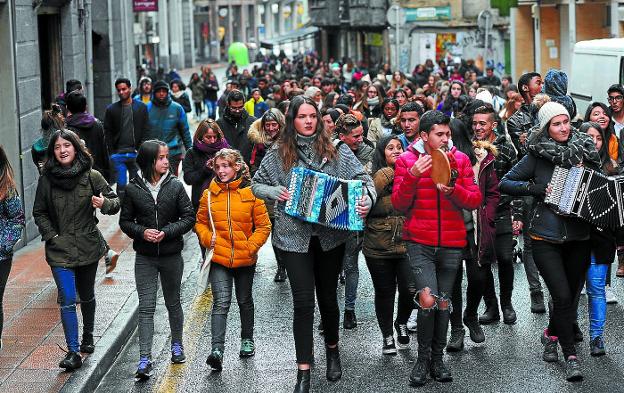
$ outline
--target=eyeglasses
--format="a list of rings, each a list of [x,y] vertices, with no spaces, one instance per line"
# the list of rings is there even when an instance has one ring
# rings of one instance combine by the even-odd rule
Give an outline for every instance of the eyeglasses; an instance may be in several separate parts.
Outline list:
[[[609,96],[607,100],[611,103],[614,102],[622,102],[624,100],[624,96],[620,95],[616,95],[618,96]]]

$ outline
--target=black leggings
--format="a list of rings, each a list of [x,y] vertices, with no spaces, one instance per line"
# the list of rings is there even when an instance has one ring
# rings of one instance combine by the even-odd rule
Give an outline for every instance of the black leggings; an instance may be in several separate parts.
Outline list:
[[[198,117],[200,117],[202,113],[203,109],[202,107],[202,103],[200,102],[194,102],[195,115]]]
[[[371,275],[375,292],[375,311],[380,329],[384,338],[393,335],[393,319],[395,295],[397,291],[397,283],[399,289],[397,317],[395,321],[399,324],[406,324],[413,308],[413,304],[412,300],[413,294],[410,294],[409,287],[411,271],[407,257],[395,258],[378,258],[366,256],[366,262]]]
[[[0,340],[2,336],[3,326],[3,297],[7,281],[11,270],[12,264],[12,259],[0,261]]]
[[[573,325],[576,320],[577,312],[575,298],[584,282],[585,276],[590,263],[591,249],[591,241],[574,241],[558,244],[543,241],[533,240],[533,256],[537,267],[546,284],[553,301],[553,306],[548,327],[550,336],[558,336],[565,357],[576,355]]]
[[[497,232],[495,242],[495,249],[498,266],[498,273],[500,289],[500,300],[503,307],[511,304],[514,277],[513,254],[513,234],[511,226],[511,218],[508,214],[496,220]],[[486,272],[487,276],[484,285],[483,294],[486,305],[496,305],[496,297],[494,279],[491,267],[488,267]]]
[[[318,237],[312,237],[307,252],[288,252],[280,249],[282,262],[286,268],[290,283],[293,299],[294,314],[293,319],[293,328],[296,351],[297,363],[308,364],[312,362],[313,356],[313,332],[315,301],[314,293],[315,289],[324,330],[325,344],[330,345],[337,344],[339,339],[339,311],[337,299],[337,283],[345,248],[344,244],[330,250],[323,251]]]

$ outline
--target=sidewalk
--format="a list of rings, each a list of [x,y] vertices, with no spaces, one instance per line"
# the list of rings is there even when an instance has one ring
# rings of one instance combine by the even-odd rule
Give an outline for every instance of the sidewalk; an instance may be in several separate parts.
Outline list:
[[[59,347],[66,349],[57,300],[57,290],[48,265],[45,261],[43,243],[36,240],[14,254],[13,266],[4,296],[5,319],[3,337],[3,348],[0,352],[0,392],[58,392],[71,380],[71,391],[93,390],[116,356],[135,326],[138,301],[135,295],[134,274],[134,254],[130,239],[121,232],[118,225],[118,216],[100,216],[100,229],[111,247],[121,254],[112,279],[104,278],[105,266],[101,261],[96,278],[96,293],[97,305],[94,337],[96,346],[95,354],[83,356],[84,366],[72,375],[59,368],[58,364],[65,354]]]

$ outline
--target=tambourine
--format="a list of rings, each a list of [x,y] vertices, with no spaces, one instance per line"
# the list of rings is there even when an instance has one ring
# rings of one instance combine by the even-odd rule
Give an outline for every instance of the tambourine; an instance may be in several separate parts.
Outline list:
[[[453,187],[458,176],[455,159],[451,153],[443,149],[434,149],[430,153],[432,160],[431,178],[435,184],[441,184]]]

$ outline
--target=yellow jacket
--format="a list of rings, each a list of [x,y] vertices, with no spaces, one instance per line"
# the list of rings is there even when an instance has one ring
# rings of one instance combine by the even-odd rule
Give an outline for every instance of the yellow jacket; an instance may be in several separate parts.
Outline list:
[[[212,236],[212,230],[209,219],[207,204],[208,192],[211,192],[211,211],[216,233],[216,241],[212,262],[217,263],[229,268],[235,268],[254,265],[257,260],[257,254],[262,245],[266,242],[271,231],[271,223],[263,200],[257,198],[253,195],[250,187],[240,188],[242,179],[240,178],[229,183],[219,183],[214,178],[201,197],[195,227],[201,245],[209,249]]]

